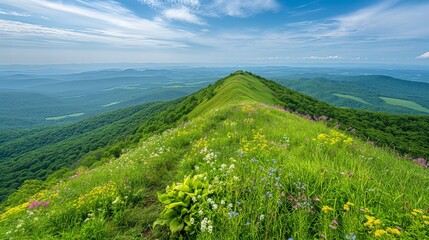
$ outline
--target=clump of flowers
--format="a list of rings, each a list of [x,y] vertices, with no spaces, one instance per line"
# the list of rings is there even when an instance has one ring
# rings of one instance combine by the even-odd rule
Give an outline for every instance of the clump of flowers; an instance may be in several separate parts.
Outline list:
[[[372,228],[376,227],[381,224],[381,220],[369,215],[365,215],[366,221],[364,224],[364,226],[369,228],[370,229],[374,229]]]
[[[324,205],[322,208],[322,212],[325,213],[326,213],[330,212],[334,210],[333,208],[327,205]]]
[[[83,208],[87,207],[94,206],[94,205],[98,207],[104,205],[108,205],[115,200],[118,196],[118,192],[119,192],[117,187],[113,182],[109,182],[105,184],[100,186],[95,187],[88,193],[79,197],[74,205],[77,208]]]
[[[354,207],[354,204],[350,202],[346,202],[348,203],[344,204],[343,208],[346,212],[350,211],[350,209],[353,205]]]
[[[332,129],[329,133],[329,134],[322,133],[317,136],[317,140],[322,142],[326,145],[331,145],[342,144],[349,145],[353,143],[353,138],[349,137],[346,135],[340,132],[333,130]]]
[[[419,165],[424,168],[428,168],[429,166],[428,162],[423,158],[414,158],[416,159],[411,160],[415,163]]]
[[[374,236],[377,237],[382,237],[384,235],[388,234],[388,232],[386,230],[378,229],[374,232]]]
[[[42,201],[35,200],[31,202],[28,207],[30,209],[36,209],[42,206],[45,207],[47,207],[50,203],[50,201],[44,201],[46,202]]]

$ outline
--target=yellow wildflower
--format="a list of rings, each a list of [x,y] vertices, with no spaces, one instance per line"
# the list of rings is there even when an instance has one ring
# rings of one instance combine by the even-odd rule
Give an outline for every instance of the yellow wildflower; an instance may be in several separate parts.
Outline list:
[[[325,205],[322,207],[322,212],[327,213],[330,211],[331,211],[335,210],[329,206]]]
[[[412,215],[416,216],[420,214],[423,214],[424,213],[423,210],[419,209],[414,209],[411,214],[414,214]]]
[[[346,202],[348,203],[344,204],[343,208],[346,212],[350,211],[350,207],[353,206],[354,206],[354,204],[350,202]]]
[[[342,141],[344,142],[344,143],[349,145],[349,144],[353,143],[353,138],[349,138],[351,137],[348,138]]]
[[[364,225],[365,226],[372,229],[373,227],[374,229],[374,222],[376,219],[375,217],[367,215],[365,215],[365,217],[367,220],[366,224],[365,222]]]
[[[377,237],[380,237],[386,234],[388,234],[388,232],[384,230],[380,229],[379,229],[377,230],[376,230],[374,234],[376,238]]]
[[[377,220],[374,220],[373,224],[376,225],[377,225],[381,224],[381,220],[379,219],[375,219]]]
[[[400,235],[401,232],[396,228],[392,228],[388,227],[387,230],[387,232],[392,234],[399,235]]]
[[[429,221],[424,221],[425,226],[426,225],[429,225]]]
[[[27,209],[30,204],[29,202],[26,202],[22,204],[8,209],[6,212],[0,215],[0,220],[5,219],[10,216],[18,213],[26,209]]]
[[[423,219],[429,219],[429,216],[423,216]]]

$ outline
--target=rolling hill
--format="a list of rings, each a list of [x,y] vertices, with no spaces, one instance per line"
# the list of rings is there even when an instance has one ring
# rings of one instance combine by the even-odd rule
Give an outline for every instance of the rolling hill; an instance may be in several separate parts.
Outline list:
[[[412,143],[416,134],[419,142],[427,143],[428,117],[398,116],[338,108],[281,86],[274,82],[246,72],[239,71],[192,95],[172,102],[157,103],[166,107],[153,114],[142,113],[138,118],[125,118],[124,129],[135,129],[125,134],[121,144],[112,146],[122,147],[122,151],[111,155],[104,161],[91,160],[66,174],[52,176],[47,182],[29,181],[7,199],[0,216],[0,237],[19,239],[284,239],[424,239],[429,237],[429,197],[426,193],[429,186],[429,173],[425,168],[397,155],[389,148],[380,148],[366,142],[367,138],[382,144],[391,140],[390,135],[397,136],[396,145]],[[419,146],[409,145],[408,149],[397,148],[413,156],[428,152],[427,145]],[[98,137],[86,138],[82,135],[75,136],[88,145]],[[106,123],[109,132],[121,128]],[[107,120],[121,112],[104,115]],[[145,116],[153,121],[140,121]],[[58,157],[68,154],[60,150]],[[151,129],[135,135],[141,129]],[[142,105],[148,108],[155,105]]]
[[[428,115],[429,111],[429,96],[427,93],[429,90],[429,83],[425,82],[420,82],[408,81],[387,76],[381,75],[344,76],[336,75],[296,75],[288,78],[278,77],[272,78],[287,87],[312,96],[318,99],[337,106],[359,109],[382,112],[387,112],[397,114],[411,114]]]

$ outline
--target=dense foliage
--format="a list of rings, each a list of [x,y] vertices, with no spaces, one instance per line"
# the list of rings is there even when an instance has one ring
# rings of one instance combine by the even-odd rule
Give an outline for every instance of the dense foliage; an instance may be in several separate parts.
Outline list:
[[[319,77],[315,76],[311,77],[291,77],[294,79],[278,78],[272,79],[285,86],[294,90],[314,97],[322,101],[338,106],[366,110],[399,114],[412,114],[429,115],[429,83],[408,81],[381,75],[355,76],[349,76],[323,75]],[[395,105],[389,104],[382,100],[383,97],[406,100],[416,102],[413,106],[406,101],[402,104]],[[421,107],[414,106],[416,104],[421,105]]]
[[[273,91],[276,97],[282,102],[281,105],[288,109],[310,117],[314,119],[318,119],[324,116],[332,120],[331,125],[337,124],[342,129],[351,131],[358,136],[364,139],[368,139],[382,146],[388,146],[396,150],[400,153],[416,158],[420,157],[429,158],[429,122],[429,116],[395,115],[384,113],[379,113],[360,110],[336,107],[308,96],[302,94],[282,86],[275,82],[256,76]]]
[[[186,114],[191,111],[200,103],[213,95],[213,89],[218,85],[213,85],[187,97],[171,101],[141,105],[97,116],[63,127],[49,128],[26,135],[14,140],[8,141],[0,145],[0,169],[5,173],[0,176],[0,201],[4,200],[7,196],[18,188],[26,179],[45,179],[59,169],[61,173],[68,172],[62,167],[75,168],[81,165],[90,166],[98,161],[111,159],[119,156],[123,149],[133,146],[143,138],[175,126],[181,121],[186,120]]]

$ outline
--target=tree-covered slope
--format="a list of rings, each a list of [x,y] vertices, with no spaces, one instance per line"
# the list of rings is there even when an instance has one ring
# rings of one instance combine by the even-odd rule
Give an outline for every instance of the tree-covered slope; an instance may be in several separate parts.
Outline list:
[[[17,134],[18,138],[10,139],[0,144],[0,168],[2,172],[0,179],[0,202],[17,189],[26,179],[44,179],[62,168],[75,168],[81,165],[90,166],[98,161],[105,160],[119,156],[123,148],[131,147],[142,138],[154,133],[158,133],[177,125],[182,118],[201,102],[210,97],[216,85],[213,85],[186,97],[171,101],[153,103],[140,105],[100,115],[66,126],[42,129],[38,131],[34,130]],[[14,135],[10,133],[4,136]],[[62,173],[68,169],[62,169]]]
[[[272,90],[277,98],[282,102],[281,105],[290,110],[305,115],[311,119],[327,118],[331,119],[330,124],[341,128],[344,130],[348,130],[361,138],[370,140],[380,146],[388,146],[402,154],[415,158],[429,158],[429,135],[426,133],[429,132],[429,116],[405,115],[397,115],[337,107],[326,103],[309,96],[302,94],[280,85],[274,81],[270,81],[258,76],[254,76],[258,78]]]
[[[403,80],[387,76],[379,75],[355,76],[320,75],[322,76],[310,76],[304,77],[296,76],[291,79],[281,78],[274,78],[275,81],[289,88],[314,97],[322,101],[338,106],[359,109],[397,114],[410,114],[429,115],[429,109],[429,83]],[[403,102],[396,103],[382,100],[386,97],[396,99]]]
[[[427,170],[384,149],[373,146],[338,129],[329,127],[326,123],[304,118],[271,103],[278,103],[274,89],[269,91],[270,84],[247,73],[238,72],[213,85],[208,97],[190,113],[188,121],[162,133],[144,139],[134,148],[124,151],[121,156],[97,167],[77,169],[71,176],[27,198],[15,198],[14,204],[4,209],[0,217],[0,235],[5,238],[26,239],[165,239],[171,238],[196,239],[422,239],[428,238],[429,174]],[[231,84],[235,90],[234,94],[220,90]],[[259,84],[255,89],[249,88],[251,81]],[[246,92],[248,97],[244,97],[236,92]],[[272,98],[274,102],[263,102]]]

